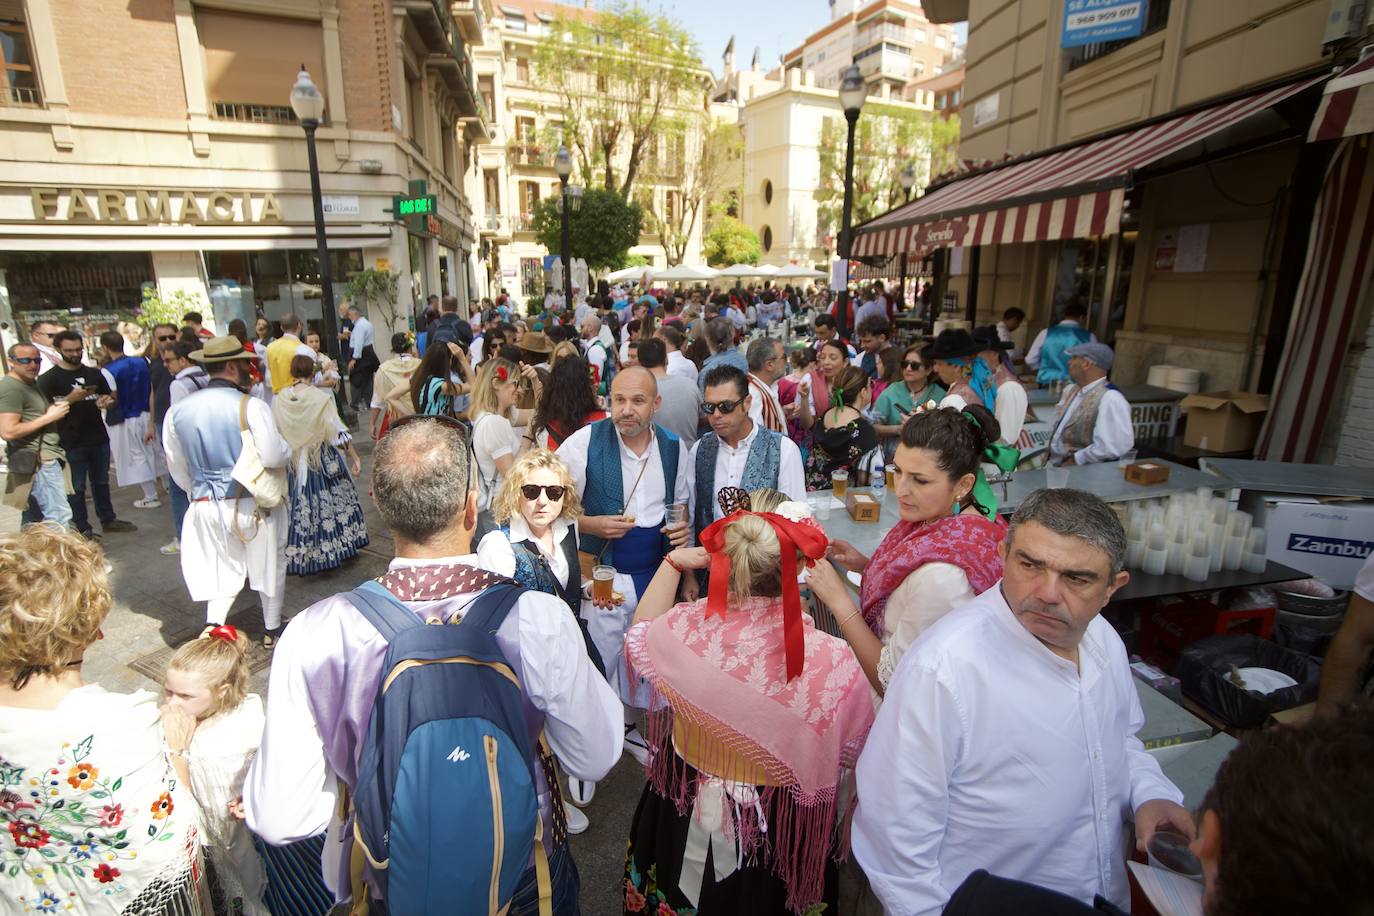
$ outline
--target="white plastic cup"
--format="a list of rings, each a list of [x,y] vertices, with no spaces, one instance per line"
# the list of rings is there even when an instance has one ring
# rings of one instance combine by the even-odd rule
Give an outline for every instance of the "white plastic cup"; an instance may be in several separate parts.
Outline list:
[[[1128,538],[1127,544],[1126,561],[1126,567],[1133,569],[1139,569],[1143,562],[1146,547],[1146,543],[1144,539],[1140,537]]]
[[[1245,538],[1235,534],[1226,536],[1222,569],[1229,571],[1241,570],[1244,556]]]
[[[1136,462],[1138,450],[1129,450],[1121,455],[1118,459],[1117,463],[1119,467],[1123,469]]]
[[[1068,484],[1070,471],[1066,468],[1047,467],[1046,470],[1046,487],[1049,489],[1059,489],[1066,488]]]
[[[1153,575],[1162,575],[1166,572],[1167,560],[1167,549],[1156,549],[1151,546],[1146,548],[1141,568],[1145,573]]]

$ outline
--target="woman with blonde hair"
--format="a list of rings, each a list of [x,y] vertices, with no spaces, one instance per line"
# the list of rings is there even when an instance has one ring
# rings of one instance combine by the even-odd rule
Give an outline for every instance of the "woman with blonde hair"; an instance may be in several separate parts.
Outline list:
[[[77,534],[46,525],[34,525],[0,539],[0,836],[0,863],[6,878],[0,885],[0,910],[7,912],[54,912],[71,910],[89,914],[210,914],[195,802],[170,760],[155,696],[145,690],[116,694],[81,678],[82,657],[98,639],[112,603],[102,550]]]
[[[472,425],[472,444],[478,472],[478,511],[484,515],[475,534],[479,537],[491,529],[491,509],[495,496],[516,458],[533,444],[533,436],[517,434],[516,427],[526,428],[533,418],[534,409],[516,409],[516,404],[525,390],[533,391],[536,401],[543,387],[534,367],[524,363],[515,363],[500,357],[494,357],[483,362],[476,381],[469,410]]]
[[[317,365],[309,355],[295,355],[289,364],[293,382],[276,395],[271,406],[277,427],[291,449],[288,476],[291,515],[286,554],[288,574],[310,575],[339,567],[370,542],[354,479],[361,474],[361,463],[349,433],[339,417],[333,394],[312,384]]]
[[[825,557],[827,539],[805,504],[784,501],[776,492],[726,489],[719,495],[725,516],[701,533],[702,548],[678,548],[669,553],[642,598],[625,642],[628,660],[650,691],[647,729],[654,752],[647,763],[647,781],[631,827],[624,888],[626,913],[774,914],[834,911],[837,906],[836,856],[844,852],[844,824],[855,762],[873,719],[873,706],[863,672],[845,642],[818,630],[801,608],[797,582],[799,569]],[[710,567],[709,596],[696,602],[672,604],[683,572]]]

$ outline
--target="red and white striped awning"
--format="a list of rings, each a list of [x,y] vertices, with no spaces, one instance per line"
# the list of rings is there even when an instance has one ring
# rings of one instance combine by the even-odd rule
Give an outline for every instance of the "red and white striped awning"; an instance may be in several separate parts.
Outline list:
[[[854,229],[853,258],[902,252],[921,258],[940,247],[1001,244],[1106,235],[1118,233],[1125,194],[1136,170],[1157,162],[1234,125],[1310,87],[1327,77],[1317,76],[1080,144],[1000,164],[954,181]]]
[[[1310,128],[1308,140],[1313,142],[1357,135],[1374,131],[1374,54],[1353,65],[1331,80],[1324,89],[1323,97]]]

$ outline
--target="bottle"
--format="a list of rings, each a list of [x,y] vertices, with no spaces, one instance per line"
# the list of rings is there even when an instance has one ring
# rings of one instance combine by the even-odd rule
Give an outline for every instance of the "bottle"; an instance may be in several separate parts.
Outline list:
[[[873,496],[880,504],[884,501],[886,489],[885,476],[885,470],[882,460],[882,450],[875,450],[875,454],[868,463],[871,485],[871,491]]]

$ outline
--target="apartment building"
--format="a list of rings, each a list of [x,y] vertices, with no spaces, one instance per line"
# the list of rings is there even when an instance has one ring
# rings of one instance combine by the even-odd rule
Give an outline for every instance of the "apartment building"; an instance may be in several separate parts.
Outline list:
[[[858,65],[873,94],[877,95],[885,84],[890,95],[899,95],[909,83],[937,73],[953,59],[956,53],[956,32],[952,25],[935,23],[926,18],[919,3],[883,0],[862,5],[856,0],[830,0],[830,21],[812,34],[800,45],[783,56],[783,70],[812,71],[816,88],[837,90],[843,72],[853,63]]]
[[[1151,366],[1165,364],[1201,369],[1203,389],[1249,389],[1275,395],[1261,453],[1290,460],[1353,458],[1356,450],[1342,417],[1368,395],[1350,397],[1361,366],[1371,309],[1365,232],[1369,207],[1367,111],[1340,130],[1319,137],[1313,118],[1326,95],[1360,83],[1360,75],[1333,80],[1331,75],[1352,64],[1370,33],[1362,4],[1339,0],[1222,3],[1205,0],[1159,0],[1119,4],[1126,33],[1093,33],[1082,0],[929,0],[923,6],[931,19],[969,21],[960,156],[977,166],[859,228],[854,254],[868,259],[925,258],[937,277],[938,302],[959,315],[985,324],[1015,305],[1029,314],[1029,334],[1056,320],[1071,302],[1087,307],[1093,331],[1116,346],[1116,382],[1144,382]]]
[[[430,294],[454,294],[464,302],[474,293],[478,232],[465,182],[475,176],[476,146],[492,136],[471,67],[470,43],[481,38],[482,0],[173,0],[132,4],[116,0],[0,0],[0,26],[7,83],[0,97],[0,318],[8,339],[38,317],[55,317],[93,332],[132,315],[146,288],[187,291],[199,298],[211,326],[222,332],[233,318],[277,317],[290,310],[317,326],[323,317],[305,136],[289,106],[289,93],[303,64],[327,101],[317,140],[335,299],[341,300],[349,273],[373,267],[402,273],[395,315],[373,313],[382,350],[389,320],[402,328],[414,305]],[[431,212],[398,220],[392,209],[395,196],[433,196]]]
[[[560,180],[554,168],[563,118],[557,94],[538,80],[537,49],[558,17],[594,17],[596,11],[586,4],[568,5],[541,0],[495,0],[494,16],[486,22],[486,42],[473,52],[477,80],[486,105],[486,117],[493,126],[492,139],[476,148],[480,192],[477,224],[482,242],[482,266],[487,289],[493,294],[504,290],[520,303],[544,295],[548,267],[558,255],[536,242],[532,219],[538,201],[560,195]],[[656,145],[643,157],[633,196],[655,214],[677,214],[682,204],[681,190],[691,151],[701,143],[701,136],[689,134],[681,146]],[[667,251],[652,225],[647,223],[638,245],[630,249],[656,266],[667,266]],[[700,263],[702,220],[698,219],[687,244],[686,263]],[[692,101],[703,100],[711,82],[710,72],[701,68],[702,93]],[[618,152],[621,168],[628,159],[627,147]]]

